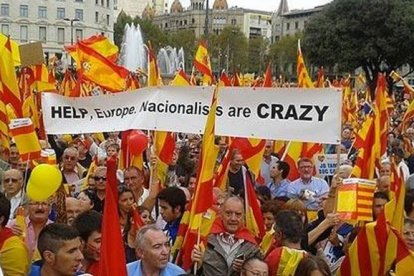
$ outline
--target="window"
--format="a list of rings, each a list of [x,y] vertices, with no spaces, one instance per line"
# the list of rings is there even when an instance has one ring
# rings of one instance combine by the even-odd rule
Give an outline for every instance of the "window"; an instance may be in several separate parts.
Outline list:
[[[64,19],[65,17],[65,8],[57,8],[57,19]]]
[[[295,23],[295,29],[298,29],[299,27],[299,22],[297,20]]]
[[[232,25],[236,25],[237,22],[236,19],[232,19],[231,22]]]
[[[286,23],[286,30],[289,30],[290,28],[290,23],[288,23],[290,22]]]
[[[64,44],[65,40],[65,29],[63,28],[58,28],[57,31],[57,40],[58,44]]]
[[[111,1],[107,0],[106,3],[107,8],[111,7],[110,6],[110,2]]]
[[[78,40],[82,40],[83,38],[83,30],[81,29],[76,29],[76,34],[75,32],[76,36],[77,41]]]
[[[104,6],[104,0],[101,0],[101,6]]]
[[[20,5],[20,17],[28,17],[28,5]]]
[[[75,0],[75,2],[83,2],[83,0]]]
[[[2,24],[1,27],[1,33],[2,33],[7,36],[8,34],[9,36],[9,25],[7,24]]]
[[[28,40],[28,26],[24,25],[21,25],[20,28],[20,42],[27,42]]]
[[[0,15],[3,16],[9,16],[9,4],[1,4],[1,8]]]
[[[45,19],[47,18],[47,7],[43,6],[39,6],[38,9],[38,18]]]
[[[40,26],[39,29],[39,41],[44,42],[46,42],[47,39],[46,38],[47,35],[46,28],[45,26]]]
[[[81,21],[83,21],[83,10],[81,9],[75,9],[75,18]]]
[[[118,4],[117,0],[114,0],[114,10],[115,10],[119,9],[117,7],[117,2]]]
[[[95,23],[98,23],[99,21],[99,13],[97,12],[95,12]]]
[[[107,25],[110,25],[110,15],[106,15],[106,19]]]
[[[99,5],[99,0],[96,0],[95,3],[97,5]]]

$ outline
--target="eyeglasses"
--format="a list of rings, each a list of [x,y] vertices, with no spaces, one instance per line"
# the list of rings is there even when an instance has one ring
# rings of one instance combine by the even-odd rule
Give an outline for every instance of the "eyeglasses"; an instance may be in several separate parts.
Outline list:
[[[22,179],[12,178],[6,178],[2,181],[4,181],[4,183],[10,183],[8,182],[16,183]]]
[[[32,206],[46,207],[50,205],[50,203],[48,202],[30,202],[29,205]]]
[[[105,177],[101,177],[95,176],[94,179],[96,181],[105,181],[108,179]]]
[[[74,156],[64,156],[64,159],[67,160],[72,160],[72,161],[76,160],[76,157]]]
[[[253,271],[255,270],[242,269],[245,271],[250,272],[251,275],[256,276],[267,276],[269,275],[268,272],[264,271],[265,272]]]

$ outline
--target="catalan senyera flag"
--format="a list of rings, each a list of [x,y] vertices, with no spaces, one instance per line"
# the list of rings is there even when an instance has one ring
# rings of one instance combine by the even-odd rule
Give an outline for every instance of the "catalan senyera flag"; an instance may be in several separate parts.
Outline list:
[[[403,116],[403,118],[401,124],[402,130],[405,131],[407,126],[414,117],[414,100],[412,100],[406,110]]]
[[[257,238],[261,240],[264,236],[266,231],[262,214],[256,194],[254,190],[254,186],[251,178],[249,174],[246,174],[246,178],[244,182],[245,199],[246,221],[246,226],[249,231]]]
[[[370,179],[374,178],[376,164],[376,154],[374,149],[376,136],[375,129],[374,117],[369,115],[356,135],[354,147],[359,149],[358,155],[353,168],[351,175],[358,178]]]
[[[191,268],[191,252],[197,240],[198,231],[200,231],[203,224],[203,218],[212,205],[213,203],[213,184],[215,164],[218,153],[218,149],[215,145],[215,120],[217,104],[218,91],[218,87],[215,88],[205,129],[200,156],[200,164],[198,168],[196,190],[191,205],[191,209],[189,215],[188,229],[181,247],[181,252],[180,254],[183,261],[182,266],[185,270]]]
[[[386,154],[387,146],[387,138],[389,126],[388,118],[389,118],[388,110],[387,105],[387,101],[386,80],[385,75],[379,73],[378,77],[376,90],[375,101],[375,109],[374,107],[375,115],[375,119],[376,141],[376,145],[375,147],[378,151],[377,156],[378,160],[384,155]]]
[[[130,91],[131,90],[135,90],[141,88],[141,85],[138,77],[137,74],[130,72],[127,78],[127,86],[126,90]]]
[[[80,40],[76,43],[82,44],[87,47],[92,49],[109,60],[115,63],[117,61],[118,53],[118,47],[109,41],[109,39],[103,35],[94,35],[90,37],[83,40]],[[65,48],[74,59],[78,64],[78,57],[76,53],[76,44],[74,45],[66,46]]]
[[[344,179],[344,180],[342,185],[338,187],[336,206],[336,212],[340,215],[341,219],[349,222],[372,221],[372,213],[373,197],[376,187],[376,182],[368,180],[353,178]]]
[[[0,146],[1,146],[5,149],[9,149],[10,147],[9,135],[8,124],[9,123],[8,120],[6,109],[6,107],[0,96]],[[0,84],[0,91],[1,89],[1,82]]]
[[[81,77],[94,83],[112,92],[125,91],[127,86],[127,78],[130,72],[125,68],[114,63],[110,60],[106,58],[93,49],[86,46],[78,42],[77,47],[77,53],[78,59],[77,66],[77,70]]]
[[[2,91],[2,98],[5,104],[11,106],[17,118],[18,117],[22,117],[22,103],[16,75],[12,49],[11,43],[11,39],[9,37],[4,44],[0,46],[0,57],[1,55],[0,64],[0,79]]]
[[[75,97],[79,95],[73,95],[73,93],[72,93],[76,85],[76,82],[73,77],[71,72],[67,69],[66,69],[64,73],[64,76],[62,81],[60,87],[59,93],[64,96],[69,97]]]
[[[412,275],[413,271],[414,263],[414,253],[408,249],[406,244],[400,234],[396,229],[391,228],[391,230],[396,237],[397,238],[396,257],[395,261],[396,265],[395,271],[395,275],[402,276],[408,276]]]
[[[290,275],[294,275],[297,267],[302,258],[306,256],[306,251],[294,249],[284,246],[276,248],[272,251],[266,259],[266,262],[274,264],[269,269],[269,275],[281,275],[285,276]]]
[[[272,70],[271,63],[269,63],[266,70],[263,82],[263,87],[272,87]]]
[[[317,78],[316,82],[314,86],[320,88],[324,88],[325,86],[325,74],[323,66],[322,66],[320,67],[319,68],[317,74]]]
[[[176,74],[173,80],[172,80],[170,85],[175,86],[189,86],[190,84],[190,82],[186,75],[186,74],[182,68],[180,68]]]
[[[298,83],[298,87],[309,88],[314,88],[314,86],[307,69],[305,63],[302,53],[300,44],[300,40],[298,40],[297,59],[297,71]]]
[[[15,142],[21,157],[23,161],[31,160],[40,158],[41,148],[38,138],[36,134],[34,126],[32,122],[29,118],[23,118],[17,119],[12,120],[9,126],[10,132]]]
[[[34,89],[38,92],[55,91],[56,89],[55,81],[54,77],[52,77],[45,64],[37,64],[39,65],[34,65],[30,66],[30,68],[33,72],[34,81],[31,85],[31,89],[34,90]]]
[[[10,40],[12,52],[12,57],[15,66],[20,66],[21,64],[19,47],[18,43],[13,40]],[[6,44],[9,37],[0,32],[0,46],[2,46]]]
[[[172,161],[175,150],[175,138],[174,133],[170,132],[162,131],[154,131],[154,152],[157,157],[157,162],[156,173],[157,177],[160,181],[161,187],[165,187],[165,184],[168,168]]]
[[[194,58],[194,62],[193,62],[196,69],[204,75],[204,83],[212,84],[213,82],[213,75],[211,66],[210,61],[210,59],[206,44],[202,41],[201,41],[197,50],[196,54]]]
[[[150,42],[148,42],[148,81],[147,85],[150,86],[157,86],[162,85],[162,79],[161,81],[160,71],[157,64],[157,59],[152,48],[152,46]]]

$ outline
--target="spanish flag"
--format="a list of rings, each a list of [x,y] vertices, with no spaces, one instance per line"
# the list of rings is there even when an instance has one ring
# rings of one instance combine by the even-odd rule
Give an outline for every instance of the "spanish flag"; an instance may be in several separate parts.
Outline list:
[[[159,181],[160,181],[161,187],[165,187],[165,183],[168,169],[168,167],[171,163],[174,155],[175,149],[175,140],[174,133],[170,132],[160,131],[155,131],[154,136],[154,147],[156,156],[158,157],[156,169],[156,174]]]
[[[212,84],[213,82],[213,75],[210,62],[210,58],[208,52],[206,44],[203,42],[199,42],[199,46],[194,59],[194,65],[196,69],[204,75],[204,83],[207,84]]]
[[[180,68],[176,74],[174,78],[171,82],[171,85],[174,86],[189,86],[190,84],[190,82],[187,77],[186,74],[183,69]]]
[[[78,41],[77,44],[82,44],[87,47],[92,49],[109,60],[113,62],[117,62],[118,52],[118,47],[109,41],[109,39],[103,35],[94,35],[86,39]],[[76,51],[76,44],[74,45],[66,46],[65,48],[74,59],[78,63]]]
[[[297,69],[298,83],[298,87],[310,88],[314,88],[314,85],[310,77],[307,69],[305,63],[304,58],[301,51],[300,40],[298,40],[297,57]]]
[[[41,147],[32,122],[29,118],[23,118],[19,119],[13,119],[9,126],[11,134],[15,142],[21,157],[23,161],[37,159],[41,157]]]
[[[162,85],[162,81],[157,63],[157,60],[153,50],[150,42],[148,42],[148,86],[158,86]]]

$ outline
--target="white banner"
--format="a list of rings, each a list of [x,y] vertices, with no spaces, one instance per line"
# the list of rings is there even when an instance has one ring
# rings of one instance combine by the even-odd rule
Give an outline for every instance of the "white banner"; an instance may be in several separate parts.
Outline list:
[[[162,130],[167,131],[202,134],[204,129],[214,87],[183,87],[166,86],[140,89],[135,91],[81,98],[70,98],[51,93],[42,93],[43,118],[47,134],[72,134],[117,131],[132,129]],[[266,139],[302,141],[335,144],[340,143],[341,111],[341,94],[335,89],[293,89],[224,87],[219,90],[216,124],[216,135],[243,137],[252,137]]]

